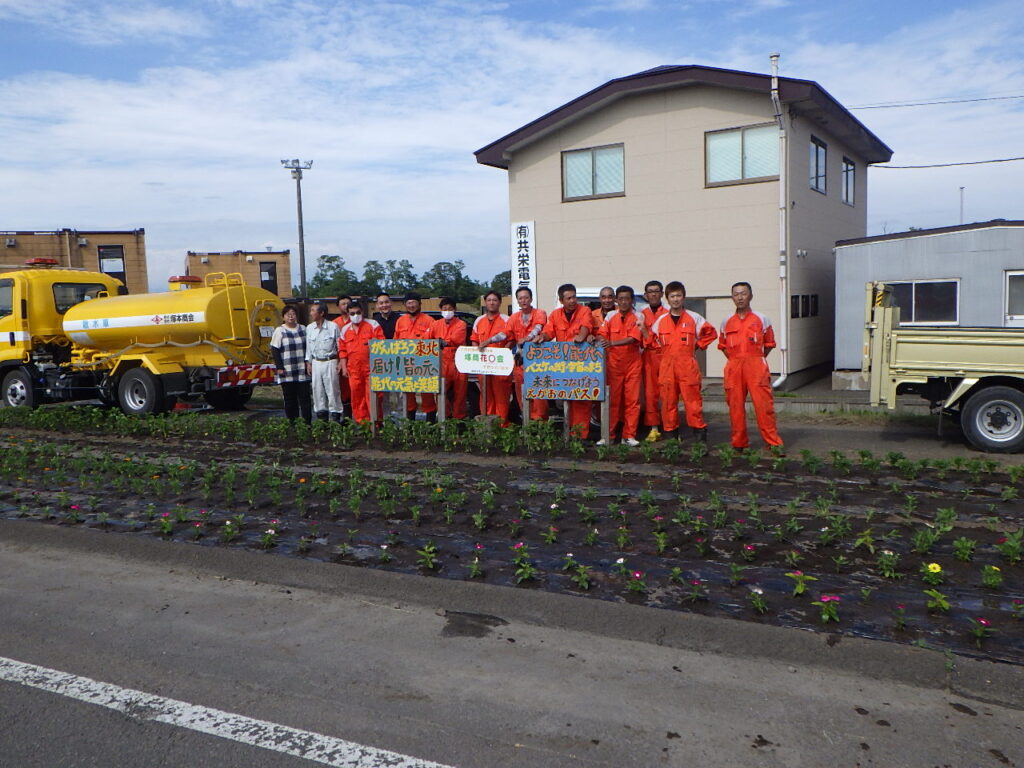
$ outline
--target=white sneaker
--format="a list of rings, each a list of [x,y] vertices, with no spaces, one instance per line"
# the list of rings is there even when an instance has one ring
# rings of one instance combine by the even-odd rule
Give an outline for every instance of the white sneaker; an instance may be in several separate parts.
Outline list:
[[[622,441],[623,444],[630,447],[636,447],[640,445],[640,442],[634,438],[627,438]]]
[[[608,444],[606,440],[602,438],[596,442],[596,446],[604,446]]]

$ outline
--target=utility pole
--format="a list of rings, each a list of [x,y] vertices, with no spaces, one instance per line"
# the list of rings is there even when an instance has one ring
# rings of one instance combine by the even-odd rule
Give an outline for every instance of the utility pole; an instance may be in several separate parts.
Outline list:
[[[297,208],[300,270],[300,292],[303,298],[307,298],[306,272],[304,246],[303,215],[302,210],[301,181],[303,177],[303,171],[311,168],[313,161],[301,161],[297,159],[286,160],[282,159],[280,164],[291,171],[291,177],[296,180]]]

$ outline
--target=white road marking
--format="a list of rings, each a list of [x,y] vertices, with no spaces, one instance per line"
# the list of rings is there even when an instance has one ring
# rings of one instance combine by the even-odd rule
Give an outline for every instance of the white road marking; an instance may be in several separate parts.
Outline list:
[[[202,706],[149,694],[52,669],[0,657],[0,679],[24,685],[111,709],[139,721],[154,721],[182,727],[246,744],[295,756],[330,766],[345,768],[452,768],[443,765],[319,734]]]

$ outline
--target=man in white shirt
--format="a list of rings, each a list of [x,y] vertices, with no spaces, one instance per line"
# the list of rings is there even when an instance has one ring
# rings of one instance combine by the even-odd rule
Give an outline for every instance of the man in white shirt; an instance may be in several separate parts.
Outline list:
[[[327,309],[325,303],[319,302],[311,307],[310,316],[313,321],[307,327],[306,369],[312,380],[313,409],[318,419],[325,420],[329,417],[331,421],[340,422],[343,415],[343,407],[340,396],[339,377],[341,366],[338,343],[341,331],[335,323],[326,321]]]

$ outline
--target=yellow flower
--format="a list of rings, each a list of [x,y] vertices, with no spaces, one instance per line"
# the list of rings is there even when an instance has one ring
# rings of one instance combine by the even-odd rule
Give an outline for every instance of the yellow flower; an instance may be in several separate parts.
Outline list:
[[[989,569],[993,571],[999,572],[1002,570],[998,567],[990,564]]]
[[[942,571],[941,566],[937,563],[932,562],[927,565],[927,570],[931,573],[938,573]]]

